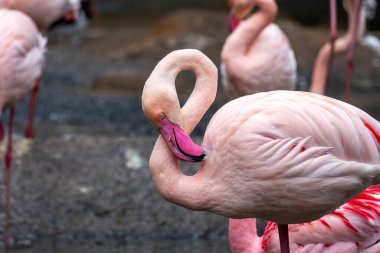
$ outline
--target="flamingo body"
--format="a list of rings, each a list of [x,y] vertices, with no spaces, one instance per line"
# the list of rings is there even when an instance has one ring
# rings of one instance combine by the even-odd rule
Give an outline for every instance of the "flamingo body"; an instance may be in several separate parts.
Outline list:
[[[0,55],[0,85],[2,101],[0,105],[1,107],[13,105],[24,95],[33,88],[36,79],[41,75],[44,62],[44,58],[46,39],[42,37],[34,23],[28,16],[18,11],[0,9],[0,46],[1,50]]]
[[[380,238],[380,212],[378,211],[380,206],[380,188],[369,188],[360,195],[331,213],[326,215],[320,219],[307,223],[289,225],[289,235],[291,252],[298,253],[373,253],[380,252],[380,243],[378,243]],[[274,222],[269,222],[262,237],[258,237],[256,231],[256,223],[255,219],[230,219],[229,228],[229,237],[232,253],[276,253],[280,252],[279,242],[276,234],[277,226]]]
[[[230,34],[226,41],[221,54],[222,83],[228,97],[233,98],[265,91],[278,90],[294,90],[296,79],[296,59],[287,37],[281,29],[275,24],[270,22],[273,17],[267,17],[275,14],[266,14],[264,9],[262,14],[258,13],[253,14],[245,20],[240,22],[236,29]]]
[[[0,8],[11,9],[20,11],[31,17],[37,26],[40,31],[45,31],[56,21],[60,18],[64,16],[69,19],[75,19],[79,16],[80,0],[9,0],[0,0]],[[36,111],[36,105],[37,97],[41,82],[40,80],[36,80],[33,88],[29,105],[28,122],[25,133],[26,138],[33,138],[34,134],[34,128],[33,124],[34,118]]]
[[[197,173],[192,176],[185,176],[180,170],[175,149],[190,158],[201,155],[201,151],[192,154],[181,147],[194,145],[178,135],[175,128],[167,135],[159,137],[152,152],[150,163],[152,174],[158,190],[165,199],[193,210],[207,210],[227,217],[238,218],[257,217],[283,224],[308,222],[322,217],[358,195],[369,186],[380,182],[380,145],[379,141],[380,123],[356,107],[337,100],[316,94],[292,91],[274,91],[254,94],[236,99],[226,104],[215,114],[207,127],[203,142],[203,146],[206,155]],[[168,122],[172,122],[184,129],[185,134],[190,134],[214,99],[217,85],[217,70],[211,61],[197,50],[179,50],[168,55],[158,64],[145,84],[142,98],[144,114],[159,128],[165,128]],[[174,84],[176,75],[183,70],[192,70],[197,78],[194,90],[185,105],[180,108]]]
[[[203,166],[208,168],[209,178],[212,182],[211,185],[221,185],[217,192],[223,192],[224,196],[217,199],[221,201],[214,207],[214,211],[228,217],[258,217],[284,224],[299,223],[316,219],[346,202],[371,185],[367,172],[371,171],[378,173],[380,161],[380,144],[363,122],[370,124],[380,134],[380,124],[364,112],[354,107],[330,98],[301,92],[277,91],[278,92],[261,93],[237,99],[227,104],[216,113],[207,128],[203,143],[207,155]],[[221,179],[228,181],[223,183]]]
[[[45,30],[52,24],[60,18],[65,14],[73,10],[77,12],[80,6],[80,0],[0,0],[0,8],[14,9],[21,11],[25,13],[32,18],[39,28],[41,30]]]
[[[229,57],[224,53],[222,65],[222,83],[228,95],[235,98],[240,96],[252,94],[263,91],[280,90],[291,90],[295,88],[296,74],[296,62],[294,54],[290,47],[286,36],[276,24],[270,24],[259,34],[257,39],[250,49],[248,54],[239,56],[237,55]],[[242,26],[243,24],[238,25]]]

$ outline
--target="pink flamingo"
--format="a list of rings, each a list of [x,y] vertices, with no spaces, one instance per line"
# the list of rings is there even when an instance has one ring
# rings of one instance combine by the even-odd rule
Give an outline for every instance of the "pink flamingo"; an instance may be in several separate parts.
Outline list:
[[[80,7],[80,0],[27,0],[29,1],[21,0],[0,0],[0,8],[15,9],[23,12],[32,18],[38,27],[40,31],[46,31],[48,27],[60,18],[69,13],[74,14],[74,18],[75,17]]]
[[[189,135],[215,99],[217,84],[217,71],[215,65],[199,51],[190,49],[172,52],[159,62],[146,82],[142,96],[142,105],[145,115],[159,131],[160,135],[151,154],[150,167],[157,189],[163,197],[169,201],[190,209],[208,211],[232,218],[260,218],[278,223],[281,228],[280,237],[283,247],[282,253],[287,252],[287,225],[313,221],[331,212],[356,196],[371,185],[380,183],[380,123],[356,107],[334,99],[312,93],[289,91],[275,91],[258,93],[233,100],[222,107],[212,118],[206,130],[202,147],[192,142]],[[175,78],[181,70],[190,70],[196,75],[195,88],[184,106],[180,108],[175,86]],[[199,171],[193,176],[184,176],[179,166],[178,159],[193,162],[202,162]]]
[[[375,253],[380,252],[380,189],[378,188],[369,188],[357,197],[342,206],[333,212],[317,220],[307,223],[289,225],[289,235],[291,252],[298,253],[335,253],[339,252],[350,253]],[[277,226],[274,222],[269,222],[262,237],[258,237],[256,230],[256,223],[255,219],[230,219],[229,228],[229,234],[230,246],[233,253],[265,253],[279,252],[279,243],[275,234],[277,230]]]
[[[14,106],[17,101],[29,91],[33,89],[34,81],[40,77],[43,68],[46,39],[42,37],[33,21],[26,15],[18,11],[4,9],[0,9],[0,67],[0,87],[1,91],[0,102],[1,109],[10,108],[10,116],[8,136],[8,144],[5,158],[6,166],[6,237],[6,245],[9,245],[10,239],[10,185],[11,171],[12,149],[12,140],[11,140],[13,125]]]
[[[296,75],[296,62],[295,57],[288,40],[286,36],[278,26],[272,23],[276,16],[277,12],[277,6],[274,0],[230,0],[231,10],[231,15],[230,24],[233,31],[226,40],[221,55],[222,82],[227,94],[229,98],[234,98],[259,92],[280,89],[284,89],[291,90],[295,89]],[[257,5],[261,10],[249,16],[245,21],[241,20]]]
[[[51,25],[60,18],[64,16],[68,19],[75,19],[78,14],[80,6],[80,0],[9,0],[0,0],[0,8],[12,9],[21,11],[31,17],[38,27],[40,31],[46,31],[50,25]],[[34,120],[36,108],[37,98],[38,93],[41,83],[40,79],[38,79],[35,84],[32,93],[29,105],[28,123],[26,128],[25,135],[28,138],[33,138],[34,134],[33,122]]]
[[[326,43],[320,50],[316,59],[314,67],[310,91],[319,94],[325,94],[326,86],[333,55],[349,51],[348,52],[346,70],[346,90],[345,99],[347,102],[350,98],[350,86],[353,70],[353,62],[356,42],[362,38],[365,31],[365,12],[362,4],[362,0],[347,0],[347,8],[349,21],[347,34],[335,40],[336,34],[336,9],[335,0],[330,0],[331,16],[332,20],[331,25],[331,29],[330,42]]]

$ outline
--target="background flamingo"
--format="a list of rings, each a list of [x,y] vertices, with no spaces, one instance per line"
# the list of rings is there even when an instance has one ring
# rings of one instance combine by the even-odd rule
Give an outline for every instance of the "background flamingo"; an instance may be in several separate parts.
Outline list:
[[[159,62],[146,82],[142,96],[142,104],[145,115],[161,133],[153,150],[150,161],[152,175],[159,192],[167,200],[193,210],[207,210],[230,218],[242,218],[257,217],[283,224],[303,223],[317,219],[330,212],[359,194],[369,186],[380,182],[380,124],[366,113],[355,107],[334,99],[311,93],[288,91],[275,91],[247,96],[231,101],[220,109],[213,117],[206,130],[202,148],[192,142],[189,135],[215,98],[217,83],[217,71],[212,62],[197,50],[179,50],[171,53]],[[174,84],[177,74],[183,70],[192,70],[197,78],[194,90],[185,105],[180,108]],[[195,162],[202,161],[200,169],[194,176],[185,176],[181,171],[177,159]]]
[[[380,206],[380,188],[369,188],[357,197],[333,212],[323,217],[318,220],[307,223],[290,225],[289,230],[290,244],[291,252],[298,253],[306,252],[321,253],[335,253],[339,252],[350,253],[362,252],[371,253],[380,252],[380,212],[378,211]],[[229,228],[229,237],[231,249],[233,253],[244,253],[279,252],[279,245],[278,238],[274,235],[277,229],[277,225],[270,221],[262,237],[258,237],[256,231],[256,223],[255,219],[230,219]]]
[[[335,41],[336,31],[336,11],[335,0],[331,0],[330,8],[332,21],[331,26],[331,37],[330,42],[326,43],[320,50],[316,59],[314,67],[312,81],[310,91],[320,94],[325,94],[326,85],[333,55],[348,51],[346,70],[346,87],[345,100],[349,100],[350,96],[350,86],[353,70],[353,61],[356,42],[362,38],[365,31],[365,11],[363,7],[362,0],[347,0],[347,6],[348,18],[349,20],[347,33]]]
[[[79,10],[80,0],[51,0],[47,1],[43,0],[30,0],[26,1],[22,0],[0,0],[0,8],[15,10],[21,11],[27,15],[33,20],[37,27],[41,32],[46,31],[48,27],[61,17],[65,15],[69,18],[75,18],[76,14]],[[35,116],[37,97],[41,82],[39,76],[40,78],[41,73],[39,73],[38,78],[30,79],[25,76],[20,75],[18,78],[27,78],[22,82],[35,82],[33,89],[24,89],[23,91],[32,90],[32,94],[30,99],[29,108],[28,123],[26,129],[25,136],[31,139],[34,135],[33,120]],[[8,175],[6,179],[7,197],[9,200],[10,184],[11,162],[12,158],[11,153],[11,144],[9,144],[9,155],[6,156],[7,170]],[[8,221],[6,227],[6,244],[9,245],[9,226],[10,222]],[[12,130],[13,120],[13,109],[11,109],[11,114],[9,126]],[[6,208],[8,214],[10,211],[10,201],[7,201]],[[33,68],[39,69],[43,65],[37,65]],[[24,71],[34,71],[31,65],[31,69],[27,69]],[[12,29],[19,29],[16,25]],[[33,34],[35,30],[31,29],[31,34]],[[11,143],[11,137],[9,137],[9,143]],[[9,219],[9,215],[7,215],[7,221]],[[10,136],[12,132],[10,129]]]
[[[21,0],[0,0],[0,8],[12,9],[21,11],[31,17],[38,27],[41,32],[46,31],[50,25],[51,25],[60,18],[64,16],[68,19],[75,19],[78,14],[80,6],[80,0],[27,0],[29,1]],[[28,123],[25,134],[26,138],[32,138],[34,135],[33,121],[35,116],[37,96],[40,86],[40,79],[38,79],[33,89],[31,99],[30,98]]]
[[[60,18],[67,14],[72,14],[76,15],[79,10],[80,6],[80,0],[48,0],[50,1],[42,0],[30,0],[26,1],[22,0],[0,0],[0,8],[15,9],[23,12],[32,18],[38,27],[40,31],[46,31],[48,27]]]
[[[291,90],[295,89],[296,75],[296,62],[295,57],[288,40],[286,36],[278,26],[272,23],[276,16],[277,12],[277,6],[274,0],[230,0],[231,9],[230,13],[231,17],[232,29],[236,28],[228,37],[225,42],[221,55],[222,82],[228,97],[233,98],[258,92],[279,89],[286,89]],[[249,16],[246,20],[242,20],[256,5],[261,10]]]
[[[2,109],[6,108],[10,108],[10,116],[8,136],[8,144],[5,158],[6,166],[6,244],[9,245],[10,239],[10,187],[12,148],[12,139],[11,141],[14,113],[14,105],[19,99],[32,89],[36,79],[40,77],[44,61],[44,54],[46,41],[39,32],[33,21],[27,16],[21,12],[2,9],[0,9],[0,66],[0,90],[0,105]]]

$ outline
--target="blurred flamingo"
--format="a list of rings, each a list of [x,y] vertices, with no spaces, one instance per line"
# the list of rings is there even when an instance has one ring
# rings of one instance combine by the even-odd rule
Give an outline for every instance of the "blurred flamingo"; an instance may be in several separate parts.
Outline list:
[[[348,18],[349,20],[347,33],[343,36],[335,40],[336,34],[336,0],[330,0],[331,23],[330,42],[326,43],[320,50],[316,59],[314,67],[311,87],[309,91],[321,94],[325,94],[326,86],[330,68],[331,66],[333,55],[348,51],[346,68],[345,91],[345,101],[350,101],[350,89],[354,63],[354,55],[357,41],[358,41],[363,37],[365,30],[365,10],[362,0],[346,0],[347,6]]]
[[[29,1],[21,0],[0,0],[0,8],[15,9],[23,12],[31,17],[36,24],[40,31],[47,31],[48,27],[60,18],[66,15],[67,18],[75,18],[79,10],[80,6],[80,0],[48,0],[50,1],[42,0],[27,0]]]
[[[64,16],[67,19],[76,19],[79,11],[80,5],[80,0],[11,0],[0,0],[0,8],[12,9],[21,11],[31,17],[38,27],[41,32],[46,31],[50,25],[51,25],[60,18]],[[33,138],[34,134],[33,121],[34,121],[36,106],[37,97],[41,82],[39,78],[35,84],[32,93],[29,105],[29,110],[28,123],[26,129],[25,136],[28,138]]]
[[[231,9],[230,13],[230,29],[233,31],[226,40],[221,55],[222,82],[228,98],[234,98],[259,92],[280,89],[284,89],[291,90],[295,89],[296,75],[296,60],[292,49],[286,36],[278,26],[272,23],[276,16],[277,12],[277,6],[274,0],[230,0]],[[257,5],[261,10],[251,15],[245,20],[242,19]]]
[[[40,78],[44,62],[44,56],[46,40],[41,35],[32,19],[26,15],[18,11],[4,9],[0,9],[0,78],[0,106],[3,110],[6,108],[10,108],[8,139],[8,143],[5,157],[6,169],[6,224],[5,233],[6,245],[10,244],[10,184],[11,172],[12,150],[12,134],[14,114],[14,107],[16,102],[29,91],[33,89],[34,81]]]
[[[278,223],[281,229],[280,236],[283,253],[288,253],[287,240],[287,224],[310,222],[329,213],[356,196],[372,184],[380,183],[380,123],[358,108],[340,101],[313,93],[290,91],[278,91],[264,92],[238,98],[224,105],[212,118],[206,130],[202,147],[191,141],[190,134],[215,99],[217,84],[217,69],[207,57],[197,50],[179,50],[171,53],[159,62],[146,82],[142,96],[142,105],[145,115],[159,131],[160,135],[151,154],[150,167],[157,188],[161,195],[169,201],[190,209],[208,211],[232,218],[247,218],[258,217]],[[180,107],[174,83],[177,75],[183,70],[191,70],[197,78],[194,89],[184,106]],[[193,176],[184,176],[179,166],[178,159],[191,162],[202,162],[199,171]]]
[[[335,253],[339,252],[350,253],[373,253],[380,252],[380,188],[369,188],[357,197],[342,206],[333,212],[317,220],[307,223],[289,225],[290,248],[292,253]],[[229,228],[229,234],[230,246],[233,253],[270,253],[279,252],[279,243],[277,237],[274,235],[277,230],[277,226],[274,222],[269,222],[262,237],[258,236],[256,230],[256,219],[230,219]]]

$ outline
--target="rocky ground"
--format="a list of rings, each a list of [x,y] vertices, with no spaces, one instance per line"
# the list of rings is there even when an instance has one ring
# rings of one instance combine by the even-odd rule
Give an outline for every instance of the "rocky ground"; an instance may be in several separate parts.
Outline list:
[[[37,137],[31,143],[20,138],[26,117],[26,100],[17,108],[15,155],[12,182],[12,234],[19,244],[28,244],[35,239],[44,236],[67,239],[94,239],[100,241],[108,239],[176,238],[211,239],[226,238],[227,220],[220,216],[186,210],[168,203],[158,195],[151,180],[147,162],[157,134],[142,114],[140,98],[144,82],[157,62],[170,51],[181,48],[196,48],[203,51],[219,66],[219,54],[227,34],[226,21],[228,12],[220,11],[181,10],[164,15],[149,16],[101,15],[84,29],[60,28],[50,32],[46,67],[44,74],[37,119]],[[380,119],[380,57],[371,50],[363,46],[358,46],[352,103]],[[288,35],[298,60],[299,87],[307,89],[314,60],[319,48],[327,39],[327,27],[305,27],[286,19],[278,19],[278,23]],[[343,97],[344,69],[344,56],[339,56],[334,62],[328,95],[338,98]],[[180,96],[183,102],[191,90],[193,75],[184,72],[177,80]],[[194,137],[201,136],[210,117],[224,103],[220,90],[217,100],[195,132]],[[4,192],[3,180],[5,174],[1,174],[2,183],[0,193]],[[4,222],[4,213],[0,212],[0,223]],[[192,173],[193,168],[185,168],[186,173]],[[0,210],[5,210],[1,202]]]

